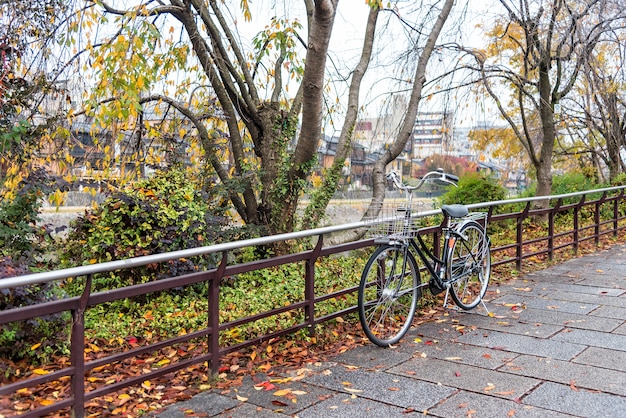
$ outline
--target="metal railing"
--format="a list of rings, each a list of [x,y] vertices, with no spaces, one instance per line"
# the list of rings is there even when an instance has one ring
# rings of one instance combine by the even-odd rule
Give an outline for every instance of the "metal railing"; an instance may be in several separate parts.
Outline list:
[[[86,403],[94,399],[207,361],[212,372],[216,372],[220,365],[220,357],[267,340],[306,329],[313,335],[316,325],[356,311],[356,305],[316,317],[316,304],[356,292],[359,276],[347,281],[345,288],[328,294],[315,294],[316,264],[329,256],[373,246],[373,239],[365,239],[340,245],[324,247],[324,237],[330,234],[369,226],[372,222],[354,222],[347,224],[234,242],[23,276],[0,279],[0,290],[85,276],[85,287],[81,296],[54,301],[0,312],[0,325],[63,312],[70,312],[72,317],[70,343],[71,347],[70,365],[46,374],[28,376],[0,387],[0,396],[15,394],[25,389],[69,378],[71,382],[70,394],[57,402],[24,412],[22,416],[35,417],[70,408],[73,416],[84,416]],[[468,205],[471,210],[482,208],[487,211],[490,228],[515,227],[515,241],[492,247],[493,267],[514,263],[517,270],[522,270],[524,260],[529,257],[544,256],[551,259],[556,251],[569,247],[576,252],[582,242],[593,240],[597,244],[602,236],[609,234],[615,236],[626,227],[625,216],[626,211],[625,186],[548,197],[517,199]],[[190,285],[205,282],[209,287],[208,295],[207,327],[151,344],[112,354],[90,361],[85,361],[85,312],[88,308],[114,301]],[[226,323],[219,323],[220,284],[225,277],[293,263],[304,263],[304,294],[302,300]],[[133,268],[206,254],[221,254],[221,263],[214,269],[98,293],[91,293],[94,274]],[[112,383],[86,387],[86,377],[94,370],[197,339],[206,340],[206,352]],[[264,335],[226,346],[220,346],[220,335],[241,325],[286,312],[303,312],[303,321]],[[314,248],[306,251],[245,263],[229,265],[229,253],[235,250],[303,238],[317,238]],[[543,236],[524,237],[524,221],[531,217],[547,217],[547,233]],[[555,218],[568,214],[572,217],[570,226],[556,229]],[[433,240],[439,240],[441,231],[436,226],[420,229],[421,234],[430,234]],[[418,217],[426,218],[441,214],[440,209],[421,212]],[[541,200],[550,203],[546,209],[533,209],[531,204]]]

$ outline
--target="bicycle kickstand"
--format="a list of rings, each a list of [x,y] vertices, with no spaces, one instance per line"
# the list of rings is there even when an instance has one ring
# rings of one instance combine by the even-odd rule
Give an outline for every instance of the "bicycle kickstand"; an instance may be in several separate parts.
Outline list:
[[[448,287],[447,286],[444,300],[443,307],[446,309],[450,309],[452,310],[459,311],[459,310],[458,306],[454,305],[451,307],[448,306],[448,300],[450,288]]]

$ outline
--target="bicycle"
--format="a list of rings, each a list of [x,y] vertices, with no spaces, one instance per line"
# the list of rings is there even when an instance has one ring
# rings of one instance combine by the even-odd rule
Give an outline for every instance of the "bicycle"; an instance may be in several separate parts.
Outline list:
[[[441,226],[443,241],[435,242],[431,251],[419,233],[412,210],[413,192],[421,188],[427,181],[435,181],[441,184],[457,186],[458,177],[438,170],[427,173],[416,186],[409,186],[402,183],[397,173],[391,172],[386,176],[399,189],[407,193],[406,206],[396,209],[398,213],[386,219],[376,221],[376,225],[383,228],[382,237],[375,240],[377,247],[368,260],[362,273],[358,291],[358,308],[361,325],[369,340],[381,347],[388,347],[398,342],[410,328],[415,314],[418,300],[422,295],[423,288],[428,286],[434,295],[445,290],[444,307],[450,295],[456,305],[464,310],[471,310],[481,303],[487,289],[491,270],[490,241],[486,232],[487,214],[483,212],[470,213],[467,207],[461,204],[443,205],[440,210],[444,216]],[[421,283],[420,271],[415,254],[420,258],[430,276],[429,282]]]

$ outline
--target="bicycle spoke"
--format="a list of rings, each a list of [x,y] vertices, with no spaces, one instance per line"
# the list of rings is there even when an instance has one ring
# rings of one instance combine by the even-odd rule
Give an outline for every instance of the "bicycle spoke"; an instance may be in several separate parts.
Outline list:
[[[359,316],[364,330],[369,339],[376,344],[382,346],[388,346],[397,342],[408,330],[414,314],[419,293],[417,286],[419,282],[419,272],[414,258],[402,247],[389,246],[380,248],[374,253],[368,262],[362,276],[359,288]]]
[[[456,304],[464,309],[471,309],[479,304],[486,291],[490,274],[490,260],[489,247],[482,228],[477,222],[469,222],[462,227],[458,234],[467,239],[457,238],[454,243],[449,259],[448,279],[451,284],[451,295]]]

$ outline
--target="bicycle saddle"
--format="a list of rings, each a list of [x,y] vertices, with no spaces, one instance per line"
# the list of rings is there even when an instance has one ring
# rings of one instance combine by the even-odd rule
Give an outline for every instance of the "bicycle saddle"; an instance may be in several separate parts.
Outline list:
[[[446,215],[452,218],[460,218],[466,216],[469,212],[466,206],[459,204],[452,204],[450,205],[442,205],[441,209],[444,213]]]

